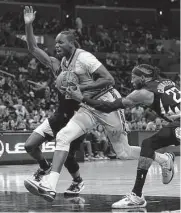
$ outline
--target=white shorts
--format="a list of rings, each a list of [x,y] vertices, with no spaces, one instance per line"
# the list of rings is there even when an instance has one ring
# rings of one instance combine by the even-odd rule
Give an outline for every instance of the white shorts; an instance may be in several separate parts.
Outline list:
[[[33,131],[39,134],[44,137],[45,137],[45,133],[53,137],[54,135],[51,127],[50,126],[48,119],[45,119],[42,124],[41,124]]]
[[[98,124],[102,124],[104,126],[107,131],[108,136],[111,142],[117,142],[120,140],[121,134],[125,133],[125,123],[124,110],[120,110],[109,113],[104,113],[97,110],[84,104],[83,103],[78,112],[72,117],[71,121],[72,120],[80,126],[85,133],[89,130],[90,130]],[[112,92],[108,92],[99,98],[99,100],[102,100],[112,102],[121,97],[121,96],[117,90],[113,89],[112,88]]]

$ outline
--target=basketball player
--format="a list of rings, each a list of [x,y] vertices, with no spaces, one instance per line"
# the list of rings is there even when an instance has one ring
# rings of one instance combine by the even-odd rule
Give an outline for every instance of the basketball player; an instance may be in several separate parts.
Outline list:
[[[180,145],[180,106],[181,100],[179,87],[176,86],[174,82],[168,79],[161,79],[159,76],[158,69],[146,64],[142,64],[135,67],[132,72],[132,83],[135,89],[134,91],[125,98],[120,98],[113,102],[112,103],[103,101],[96,100],[92,100],[87,98],[82,95],[79,89],[73,90],[76,88],[69,88],[67,91],[70,96],[71,97],[80,102],[85,103],[93,107],[98,110],[108,113],[118,109],[123,109],[127,107],[133,107],[137,105],[143,105],[147,106],[153,110],[161,117],[171,122],[169,124],[161,129],[155,134],[149,138],[143,140],[141,148],[141,151],[137,169],[137,174],[135,184],[131,193],[121,200],[113,204],[111,208],[134,208],[145,207],[147,203],[142,194],[142,189],[144,185],[147,173],[153,161],[156,160],[161,166],[163,175],[162,180],[164,184],[168,184],[172,180],[174,173],[174,155],[170,153],[161,154],[155,152],[155,150],[172,145]]]
[[[84,105],[78,111],[70,120],[66,126],[57,133],[56,138],[56,146],[53,158],[52,169],[49,175],[47,175],[39,182],[35,180],[31,180],[27,183],[27,187],[30,192],[38,193],[47,200],[50,201],[54,200],[56,193],[56,187],[62,167],[67,157],[71,142],[83,135],[89,130],[93,128],[98,122],[105,126],[109,138],[118,157],[124,156],[136,159],[139,157],[140,151],[140,147],[129,146],[124,124],[125,121],[123,109],[109,114],[102,113],[88,106]],[[111,87],[114,83],[114,79],[107,70],[92,54],[81,49],[77,49],[74,44],[76,39],[72,33],[65,31],[57,35],[55,48],[58,56],[63,57],[61,63],[55,58],[51,58],[44,54],[42,55],[42,51],[36,46],[32,46],[32,42],[29,42],[29,48],[34,56],[35,55],[42,62],[54,70],[58,70],[61,65],[62,73],[65,71],[73,72],[79,77],[79,85],[81,90],[85,96],[97,99],[113,101],[118,97],[121,97],[119,93]],[[29,18],[30,16],[34,18],[35,14],[32,8],[26,7],[24,11],[27,34],[27,40],[32,34],[32,26],[29,22]]]
[[[35,129],[27,140],[25,144],[25,148],[28,153],[39,163],[40,167],[35,173],[33,177],[25,180],[25,186],[28,187],[27,183],[33,178],[33,180],[40,180],[42,176],[49,173],[51,169],[51,164],[47,162],[42,153],[39,147],[41,144],[54,138],[55,138],[58,131],[66,125],[70,119],[74,115],[74,111],[77,111],[79,107],[79,103],[73,100],[65,99],[65,96],[58,92],[59,103],[58,107],[55,112],[51,117],[47,119],[39,126]],[[60,67],[61,59],[62,58],[61,54],[57,54],[57,58],[50,57],[42,50],[37,46],[33,32],[32,24],[35,18],[35,14],[33,11],[32,7],[25,7],[24,16],[26,34],[28,47],[29,51],[43,64],[50,68],[55,78],[57,77],[60,71]],[[80,175],[79,166],[77,162],[75,156],[76,152],[80,147],[80,143],[84,140],[84,135],[76,140],[71,144],[68,156],[64,164],[68,171],[72,175],[73,181],[69,188],[64,193],[71,194],[78,194],[82,191],[84,187],[84,183]]]

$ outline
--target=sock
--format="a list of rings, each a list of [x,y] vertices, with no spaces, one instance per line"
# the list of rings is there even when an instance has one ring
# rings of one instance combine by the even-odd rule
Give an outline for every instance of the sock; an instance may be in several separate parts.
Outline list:
[[[44,159],[42,160],[41,160],[38,162],[40,166],[41,169],[46,170],[50,168],[50,163],[46,161],[48,160]]]
[[[168,160],[168,156],[167,155],[155,152],[155,157],[154,161],[155,161],[160,164],[162,164]]]
[[[137,173],[136,179],[134,187],[132,191],[134,193],[138,196],[141,197],[142,195],[142,191],[146,178],[146,177],[148,170],[150,167],[153,161],[153,159],[142,156],[141,155],[138,162]]]
[[[136,181],[134,187],[132,191],[134,193],[138,196],[141,197],[142,195],[142,191],[146,178],[146,177],[148,170],[138,168],[137,171]]]
[[[73,181],[79,183],[83,180],[82,179],[79,175],[78,177],[74,178]]]
[[[49,175],[48,174],[47,179],[49,183],[50,184],[52,189],[55,191],[56,191],[56,187],[59,179],[60,174],[56,172],[52,171],[51,171]]]

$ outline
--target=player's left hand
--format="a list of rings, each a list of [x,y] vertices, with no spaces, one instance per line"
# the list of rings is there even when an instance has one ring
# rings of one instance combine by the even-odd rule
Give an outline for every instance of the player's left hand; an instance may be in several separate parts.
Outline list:
[[[78,85],[72,85],[74,86],[69,86],[66,90],[66,92],[70,98],[75,100],[79,102],[82,102],[83,98],[83,96]]]

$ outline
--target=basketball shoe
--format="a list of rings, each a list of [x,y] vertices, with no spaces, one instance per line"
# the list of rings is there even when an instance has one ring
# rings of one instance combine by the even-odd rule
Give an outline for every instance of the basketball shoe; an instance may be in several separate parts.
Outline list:
[[[141,208],[146,206],[147,204],[147,203],[143,195],[142,196],[142,197],[137,196],[135,193],[131,192],[131,193],[126,195],[124,198],[117,202],[113,204],[112,203],[112,208],[124,209],[137,208]]]
[[[77,182],[73,180],[71,185],[70,186],[64,193],[64,194],[77,195],[83,190],[85,186],[84,187],[84,183],[81,177],[81,180],[78,182]]]
[[[35,183],[41,181],[42,177],[45,175],[49,174],[51,170],[52,166],[52,164],[50,164],[50,167],[46,170],[42,170],[44,169],[38,168],[38,169],[33,175],[33,177],[29,178],[24,181],[24,185],[27,190],[31,193],[35,195],[40,196],[39,192],[37,187],[35,187],[37,183]]]
[[[30,192],[35,195],[37,195],[43,197],[46,201],[51,202],[55,199],[56,195],[55,189],[54,191],[52,188],[52,187],[47,179],[47,176],[43,176],[41,180],[39,181],[35,180],[31,180],[27,181],[26,179],[25,184],[26,184],[25,186],[28,190]]]
[[[162,174],[162,180],[163,184],[167,184],[170,183],[173,178],[174,174],[174,165],[175,155],[172,153],[163,153],[168,156],[168,160],[165,162],[161,164]]]

